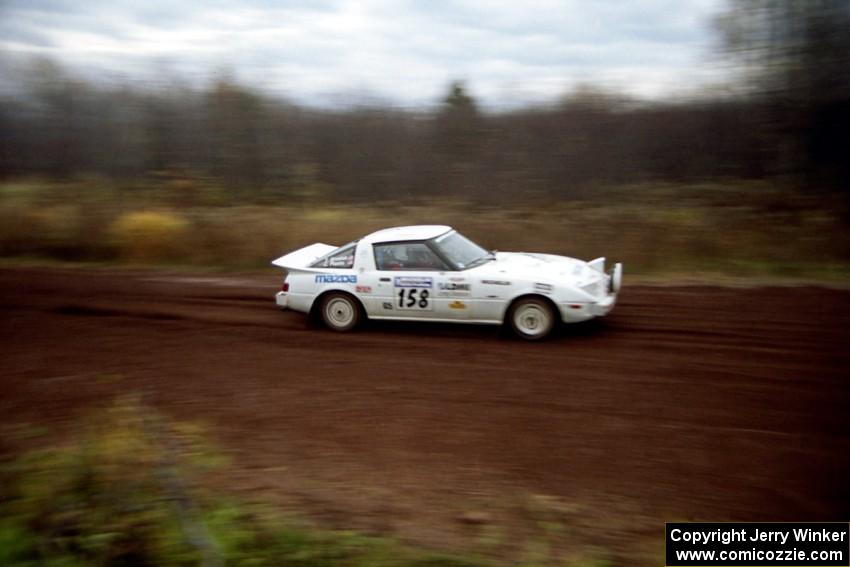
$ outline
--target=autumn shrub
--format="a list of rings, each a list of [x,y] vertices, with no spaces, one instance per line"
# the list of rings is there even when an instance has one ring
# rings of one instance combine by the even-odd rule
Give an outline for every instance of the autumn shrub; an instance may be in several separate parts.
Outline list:
[[[10,540],[17,533],[14,544],[0,536],[0,564],[134,565],[151,564],[190,564],[197,562],[199,551],[186,541],[177,509],[179,499],[195,500],[198,496],[196,487],[184,479],[195,474],[203,460],[193,457],[203,453],[193,431],[166,425],[137,403],[125,400],[86,420],[71,442],[25,455],[3,470],[4,488],[2,514],[5,520],[0,530]],[[179,495],[168,480],[180,474]]]
[[[134,263],[152,263],[178,260],[185,254],[190,225],[182,216],[170,212],[150,211],[135,211],[124,214],[117,218],[111,226],[110,231],[118,250],[119,258]]]

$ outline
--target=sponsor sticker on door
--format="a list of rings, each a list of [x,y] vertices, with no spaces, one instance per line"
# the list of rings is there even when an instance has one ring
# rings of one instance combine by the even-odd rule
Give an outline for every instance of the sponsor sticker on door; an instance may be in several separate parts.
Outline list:
[[[398,276],[394,278],[394,286],[397,287],[426,288],[433,288],[433,278],[429,277],[407,276]]]

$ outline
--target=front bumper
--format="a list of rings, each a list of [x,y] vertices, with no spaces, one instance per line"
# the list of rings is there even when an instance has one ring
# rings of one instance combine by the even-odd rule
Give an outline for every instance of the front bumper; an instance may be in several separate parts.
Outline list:
[[[275,297],[275,301],[277,305],[280,309],[288,309],[288,293],[281,291],[276,293]]]
[[[588,320],[597,317],[601,317],[606,315],[614,308],[617,298],[617,294],[611,293],[594,302],[583,303],[577,302],[569,302],[558,304],[563,323],[574,323]]]
[[[589,310],[592,315],[599,317],[607,315],[615,306],[617,298],[617,294],[611,294],[595,303],[589,304]]]

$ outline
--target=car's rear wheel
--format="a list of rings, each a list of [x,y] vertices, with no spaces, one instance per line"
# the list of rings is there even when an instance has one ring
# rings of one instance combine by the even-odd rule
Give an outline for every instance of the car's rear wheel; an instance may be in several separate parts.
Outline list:
[[[526,340],[541,340],[548,336],[554,328],[557,320],[555,312],[550,303],[543,299],[532,297],[518,299],[512,304],[507,317],[508,322],[511,328],[516,335]]]
[[[360,321],[361,317],[360,306],[356,299],[346,294],[338,292],[331,292],[324,296],[321,301],[320,312],[323,323],[330,329],[339,332],[349,331],[355,328]]]

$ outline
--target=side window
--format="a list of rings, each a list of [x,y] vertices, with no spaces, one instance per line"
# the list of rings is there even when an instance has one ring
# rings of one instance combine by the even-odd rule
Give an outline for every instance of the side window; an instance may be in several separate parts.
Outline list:
[[[374,244],[376,268],[380,270],[447,270],[446,264],[425,244],[420,242],[410,243]]]
[[[356,244],[352,244],[330,254],[314,263],[311,267],[324,268],[352,269],[354,265],[354,257]]]

